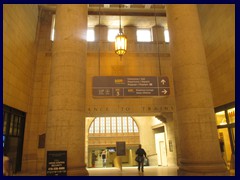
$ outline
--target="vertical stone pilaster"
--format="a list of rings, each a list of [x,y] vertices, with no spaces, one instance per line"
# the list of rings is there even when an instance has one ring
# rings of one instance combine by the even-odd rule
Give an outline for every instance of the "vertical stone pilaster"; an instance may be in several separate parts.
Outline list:
[[[55,40],[53,46],[52,61],[49,97],[49,104],[46,139],[46,151],[52,150],[56,151],[67,150],[67,163],[68,175],[88,175],[88,171],[86,170],[85,159],[85,105],[86,71],[86,56],[87,45],[86,41],[87,27],[87,5],[79,4],[66,4],[62,5],[57,5],[56,12]]]
[[[196,5],[167,5],[167,16],[170,35],[171,39],[170,48],[173,66],[173,77],[175,89],[176,106],[179,136],[180,152],[181,156],[179,160],[180,163],[178,173],[185,176],[190,175],[227,175],[228,172],[220,153],[213,103],[205,55],[197,9]]]
[[[99,42],[99,40],[102,42],[107,42],[108,40],[108,27],[104,25],[97,25],[94,27],[95,37],[95,41],[98,42]]]
[[[137,41],[137,34],[136,36],[137,27],[133,26],[124,26],[124,33],[127,37],[128,43],[136,43]]]
[[[165,43],[164,32],[164,27],[160,26],[153,26],[152,28],[153,40],[154,42]]]

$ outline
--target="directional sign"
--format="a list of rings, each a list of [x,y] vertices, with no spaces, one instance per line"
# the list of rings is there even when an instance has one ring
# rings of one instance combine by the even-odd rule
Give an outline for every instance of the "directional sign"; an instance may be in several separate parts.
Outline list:
[[[164,88],[159,88],[159,95],[164,96],[165,95],[169,95],[170,93],[170,88],[168,87]]]
[[[165,76],[163,77],[158,77],[159,85],[159,87],[169,87],[169,82],[167,77]]]
[[[96,97],[130,97],[147,96],[145,97],[154,96],[168,96],[170,93],[169,81],[167,76],[155,77],[157,76],[132,76],[128,77],[124,76],[96,76],[94,77],[93,78],[93,96]]]

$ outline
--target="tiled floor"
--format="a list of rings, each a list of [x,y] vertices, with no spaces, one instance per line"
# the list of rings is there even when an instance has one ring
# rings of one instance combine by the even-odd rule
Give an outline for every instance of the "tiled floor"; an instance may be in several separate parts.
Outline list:
[[[120,169],[115,167],[99,168],[87,168],[88,172],[89,172],[89,176],[177,176],[177,171],[178,167],[174,166],[170,167],[152,166],[145,166],[144,168],[144,172],[138,172],[137,167],[123,167],[121,171]],[[29,174],[17,173],[19,174],[14,174],[14,176],[37,176],[34,174]],[[235,170],[230,170],[230,176],[235,176]],[[43,175],[38,175],[41,176]]]
[[[121,171],[120,169],[114,167],[100,168],[88,168],[89,176],[177,176],[177,170],[179,168],[174,166],[172,167],[151,166],[147,166],[145,167],[144,168],[144,172],[138,172],[137,167],[123,167]],[[230,176],[235,176],[235,170],[230,170]]]
[[[147,166],[145,167],[144,168],[144,172],[138,172],[137,167],[123,167],[121,171],[120,169],[114,167],[104,168],[88,168],[89,176],[177,176],[177,171],[178,167],[165,167],[151,166]]]

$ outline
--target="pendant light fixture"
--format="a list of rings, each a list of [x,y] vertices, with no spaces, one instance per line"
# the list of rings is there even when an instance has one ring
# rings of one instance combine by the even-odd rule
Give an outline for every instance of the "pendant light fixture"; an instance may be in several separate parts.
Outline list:
[[[119,17],[119,32],[117,36],[115,38],[115,53],[120,56],[122,56],[126,53],[127,49],[127,38],[124,34],[121,27],[121,5],[119,5],[120,14]]]
[[[101,12],[100,7],[100,3],[99,6],[99,16],[98,31],[98,62],[99,68],[98,73],[99,71],[99,77],[100,75],[100,71],[101,73],[100,68],[101,67],[100,60],[100,45],[101,47],[100,36],[101,36],[100,31],[101,26],[99,25],[101,24],[100,21],[100,13],[101,15],[100,10]]]

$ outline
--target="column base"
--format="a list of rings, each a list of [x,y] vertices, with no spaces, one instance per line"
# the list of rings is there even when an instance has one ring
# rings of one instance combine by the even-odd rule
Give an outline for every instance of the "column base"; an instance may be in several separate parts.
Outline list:
[[[191,163],[191,164],[180,165],[178,171],[178,176],[228,176],[230,175],[229,171],[224,163],[218,163],[220,164],[214,163],[194,163],[196,164]]]

